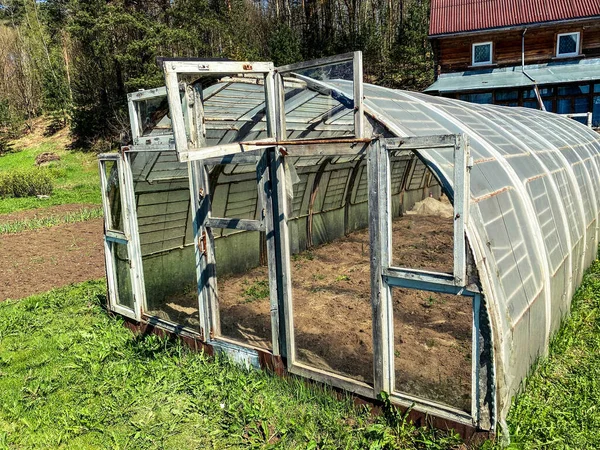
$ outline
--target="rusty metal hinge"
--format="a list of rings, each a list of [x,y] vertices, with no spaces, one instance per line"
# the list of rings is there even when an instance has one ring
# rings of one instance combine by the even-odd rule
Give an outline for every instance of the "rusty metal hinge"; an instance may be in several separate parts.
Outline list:
[[[203,231],[200,237],[199,237],[197,245],[198,245],[198,249],[201,255],[206,257],[207,249],[207,236],[206,231]]]

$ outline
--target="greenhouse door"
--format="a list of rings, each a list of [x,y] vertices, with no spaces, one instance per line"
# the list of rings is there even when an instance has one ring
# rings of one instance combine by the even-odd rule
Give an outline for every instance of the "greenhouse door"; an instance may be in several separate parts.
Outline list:
[[[270,350],[279,355],[278,304],[275,271],[275,244],[274,240],[268,156],[269,150],[227,156],[223,158],[213,158],[192,162],[192,190],[196,199],[196,222],[195,226],[197,262],[201,295],[201,309],[204,313],[203,326],[205,339],[218,347],[225,348],[237,358],[242,350],[237,344]],[[216,180],[229,180],[222,184]],[[261,304],[264,310],[257,307]]]
[[[132,229],[134,209],[127,207],[128,203],[133,205],[133,200],[125,197],[132,193],[130,172],[119,154],[104,154],[99,156],[99,160],[104,216],[104,241],[106,270],[108,286],[108,306],[110,310],[139,321],[140,317],[140,306],[143,294],[141,276],[139,272],[139,254],[132,244]]]

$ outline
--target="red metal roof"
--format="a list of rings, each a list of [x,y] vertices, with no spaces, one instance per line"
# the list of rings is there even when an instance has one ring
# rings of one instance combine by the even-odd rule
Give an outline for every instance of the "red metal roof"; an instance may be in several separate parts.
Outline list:
[[[435,35],[504,27],[526,24],[564,20],[594,16],[600,16],[600,0],[431,0],[430,35]]]

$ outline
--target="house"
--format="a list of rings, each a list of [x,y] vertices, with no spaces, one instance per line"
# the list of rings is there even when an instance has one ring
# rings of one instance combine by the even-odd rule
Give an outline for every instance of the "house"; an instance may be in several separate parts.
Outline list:
[[[473,102],[536,108],[561,114],[592,113],[591,121],[593,126],[600,127],[600,0],[432,0],[429,35],[434,52],[436,72],[435,82],[424,92]],[[587,117],[577,118],[586,122]]]

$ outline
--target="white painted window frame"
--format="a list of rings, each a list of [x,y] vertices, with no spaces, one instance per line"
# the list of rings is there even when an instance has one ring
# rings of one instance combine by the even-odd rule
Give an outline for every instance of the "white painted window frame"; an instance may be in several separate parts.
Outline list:
[[[242,151],[248,151],[272,147],[271,143],[275,141],[275,101],[274,70],[273,63],[269,62],[208,61],[204,60],[173,60],[167,59],[162,62],[176,148],[179,161],[191,161],[224,156]],[[203,111],[201,98],[201,94],[194,89],[186,89],[185,99],[190,108],[185,115],[180,97],[179,76],[183,74],[222,76],[245,74],[258,74],[264,76],[267,125],[269,138],[257,141],[240,142],[216,146],[207,147],[204,143]],[[191,133],[188,138],[186,131],[186,120]]]
[[[140,133],[140,116],[138,106],[138,102],[142,101],[167,96],[167,91],[165,86],[157,88],[137,91],[127,94],[128,104],[128,109],[130,121],[131,135],[133,145],[127,148],[131,151],[138,151],[151,150],[160,148],[161,151],[171,150],[175,150],[173,133],[169,134],[150,136],[142,136]]]
[[[492,64],[493,62],[493,43],[494,42],[491,41],[487,42],[483,42],[473,43],[472,46],[472,66],[487,66]],[[490,48],[490,58],[488,61],[480,62],[476,62],[475,59],[475,48],[478,46],[483,46],[487,44]]]
[[[145,291],[140,250],[139,235],[137,225],[137,218],[135,210],[135,197],[130,165],[127,160],[120,153],[100,154],[98,159],[100,174],[104,215],[104,239],[105,259],[108,288],[108,309],[140,322],[142,306],[145,302]],[[133,300],[133,307],[129,308],[119,303],[116,275],[116,269],[113,262],[113,251],[116,244],[126,245],[130,265],[129,270]],[[120,199],[123,217],[123,230],[117,230],[111,229],[110,204],[107,193],[107,175],[105,166],[108,161],[116,164],[120,187]]]
[[[581,34],[580,30],[575,32],[559,33],[556,40],[556,58],[564,58],[576,56],[580,55],[581,41]],[[561,37],[568,36],[577,35],[576,44],[576,51],[569,53],[559,53],[559,47]]]

